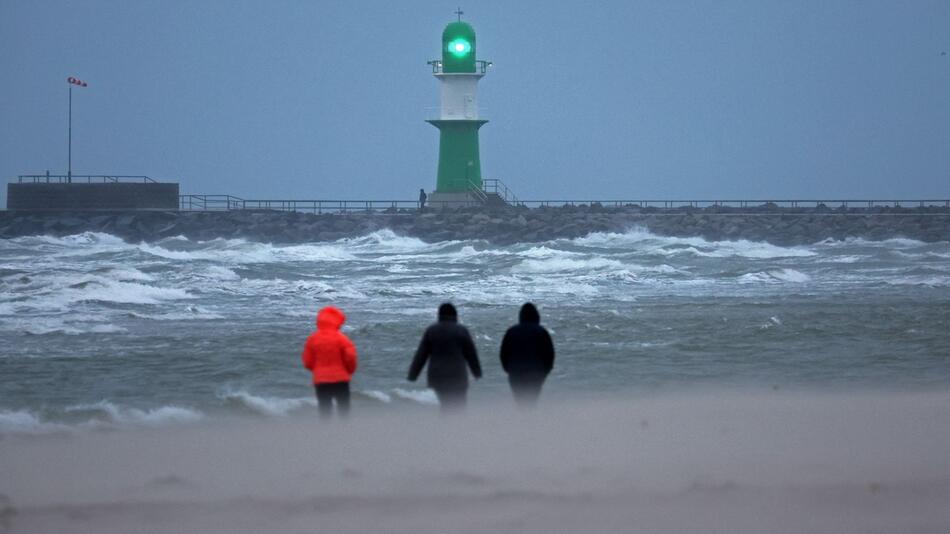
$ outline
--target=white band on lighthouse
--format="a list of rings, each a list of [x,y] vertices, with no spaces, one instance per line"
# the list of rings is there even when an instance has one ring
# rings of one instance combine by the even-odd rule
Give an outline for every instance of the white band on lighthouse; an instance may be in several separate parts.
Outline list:
[[[441,81],[441,101],[440,120],[475,120],[479,119],[477,83],[484,74],[478,73],[439,73],[435,75]]]

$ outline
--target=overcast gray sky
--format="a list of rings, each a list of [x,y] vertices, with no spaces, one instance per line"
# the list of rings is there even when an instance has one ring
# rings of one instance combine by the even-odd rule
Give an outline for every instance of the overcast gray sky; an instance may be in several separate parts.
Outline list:
[[[494,69],[480,83],[480,103],[489,122],[481,131],[483,176],[505,181],[523,199],[594,198],[950,198],[950,1],[914,1],[482,1],[461,5],[478,34],[478,57],[494,61]],[[180,181],[185,193],[228,193],[248,198],[414,199],[419,188],[434,189],[439,132],[422,120],[438,106],[438,85],[425,61],[439,57],[441,29],[453,19],[457,1],[86,1],[0,0],[0,176],[66,170],[67,75],[83,78],[90,86],[74,93],[73,173],[141,174]]]

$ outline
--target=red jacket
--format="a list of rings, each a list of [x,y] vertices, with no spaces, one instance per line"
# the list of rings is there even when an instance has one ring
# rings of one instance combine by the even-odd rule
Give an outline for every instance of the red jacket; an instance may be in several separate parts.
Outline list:
[[[313,371],[313,384],[341,382],[349,382],[357,367],[357,355],[355,347],[351,340],[339,331],[346,318],[343,312],[334,306],[327,306],[319,311],[316,321],[317,331],[310,335],[305,344],[302,354],[303,366]]]

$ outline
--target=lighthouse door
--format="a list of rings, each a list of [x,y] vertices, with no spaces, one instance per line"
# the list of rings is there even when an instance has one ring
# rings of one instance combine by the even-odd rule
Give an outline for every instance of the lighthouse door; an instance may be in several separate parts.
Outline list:
[[[475,112],[474,97],[470,94],[466,94],[464,97],[464,114],[467,119],[473,119],[475,116]]]

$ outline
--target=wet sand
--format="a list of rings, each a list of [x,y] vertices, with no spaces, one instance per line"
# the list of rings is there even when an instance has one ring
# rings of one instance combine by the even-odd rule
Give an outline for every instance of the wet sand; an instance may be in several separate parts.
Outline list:
[[[76,532],[88,533],[400,532],[538,532],[760,533],[949,532],[950,524],[950,393],[798,393],[771,392],[665,393],[642,397],[550,401],[532,412],[516,411],[507,401],[473,406],[462,416],[442,417],[431,407],[396,406],[356,411],[350,421],[321,422],[313,415],[277,419],[251,418],[176,426],[0,437],[0,531],[15,533]]]

